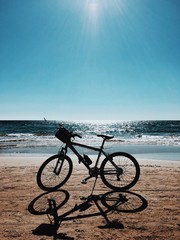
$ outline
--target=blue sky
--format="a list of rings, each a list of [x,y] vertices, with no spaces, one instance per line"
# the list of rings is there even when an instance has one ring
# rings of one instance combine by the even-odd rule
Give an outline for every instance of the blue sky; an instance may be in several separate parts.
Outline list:
[[[180,0],[174,0],[52,0],[0,0],[0,119],[38,119],[69,120],[147,120],[180,119]]]

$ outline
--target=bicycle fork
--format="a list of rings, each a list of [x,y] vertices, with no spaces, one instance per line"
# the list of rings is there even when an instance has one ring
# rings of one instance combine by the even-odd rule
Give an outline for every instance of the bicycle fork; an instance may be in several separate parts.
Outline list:
[[[53,171],[56,175],[59,175],[61,171],[64,161],[64,157],[67,151],[67,149],[66,148],[62,148],[60,152],[59,157],[56,163],[55,167]]]
[[[56,175],[59,175],[61,171],[64,161],[64,159],[60,159],[60,157],[57,161],[56,165],[53,171]]]

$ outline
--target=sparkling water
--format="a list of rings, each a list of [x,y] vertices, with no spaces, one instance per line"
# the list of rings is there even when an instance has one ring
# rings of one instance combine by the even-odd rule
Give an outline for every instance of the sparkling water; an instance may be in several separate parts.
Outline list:
[[[108,152],[119,151],[125,151],[134,154],[140,154],[144,153],[149,154],[160,153],[169,155],[170,154],[174,156],[176,155],[176,160],[180,160],[180,121],[126,121],[122,122],[108,121],[95,122],[89,121],[84,122],[82,121],[67,122],[57,121],[0,121],[0,153],[53,153],[57,153],[58,149],[62,144],[55,136],[56,131],[58,130],[59,124],[63,124],[69,131],[75,132],[82,136],[82,139],[75,138],[75,141],[85,144],[95,146],[100,146],[102,139],[96,136],[97,134],[114,135],[113,139],[107,142],[105,146]]]

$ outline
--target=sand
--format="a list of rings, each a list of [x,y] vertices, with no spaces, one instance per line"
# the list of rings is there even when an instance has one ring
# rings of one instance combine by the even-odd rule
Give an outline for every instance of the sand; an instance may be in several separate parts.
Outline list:
[[[82,239],[87,240],[92,239],[103,240],[118,239],[135,239],[139,240],[148,239],[161,239],[176,240],[180,239],[180,166],[179,162],[161,161],[140,161],[141,173],[140,179],[137,184],[122,196],[129,196],[129,207],[130,213],[122,212],[105,207],[100,200],[103,193],[112,191],[103,185],[99,179],[94,193],[95,197],[88,202],[79,198],[89,196],[91,192],[93,181],[89,181],[86,185],[81,184],[81,180],[86,176],[83,168],[75,164],[73,174],[66,185],[64,185],[58,193],[61,199],[67,197],[64,201],[64,205],[58,209],[57,216],[66,215],[66,219],[63,217],[59,217],[60,225],[55,232],[49,220],[53,221],[53,216],[50,216],[50,220],[47,215],[34,215],[28,211],[29,205],[37,196],[44,194],[40,199],[47,199],[46,193],[39,188],[36,183],[36,175],[40,165],[47,156],[40,156],[12,155],[6,156],[0,155],[0,166],[1,172],[0,179],[1,183],[0,188],[0,209],[0,240],[11,239],[15,239],[19,240],[24,239],[32,240],[59,239]],[[124,208],[122,203],[121,209]],[[71,211],[71,215],[67,213]],[[91,216],[94,214],[98,216]]]

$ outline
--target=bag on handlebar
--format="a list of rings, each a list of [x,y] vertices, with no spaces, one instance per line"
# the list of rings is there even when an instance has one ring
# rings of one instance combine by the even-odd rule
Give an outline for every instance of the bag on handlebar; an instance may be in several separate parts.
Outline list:
[[[56,132],[55,136],[60,140],[65,143],[66,143],[70,142],[71,134],[69,131],[63,128],[61,128]]]

